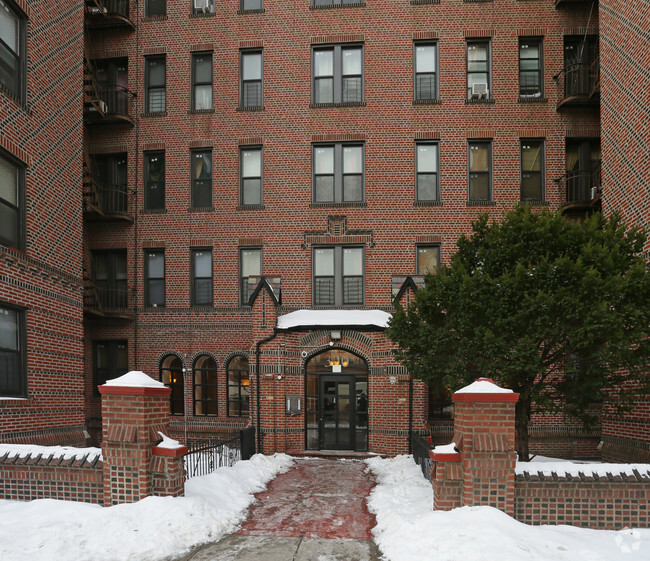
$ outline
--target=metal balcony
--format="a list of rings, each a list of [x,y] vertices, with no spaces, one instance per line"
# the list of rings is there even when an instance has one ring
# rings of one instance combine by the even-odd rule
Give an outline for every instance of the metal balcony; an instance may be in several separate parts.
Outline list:
[[[600,202],[602,189],[601,176],[601,167],[599,166],[593,170],[573,170],[568,172],[563,176],[555,181],[565,193],[565,203],[562,208],[565,211],[573,209],[578,210],[585,210],[594,209]]]
[[[132,95],[128,88],[118,85],[100,86],[93,77],[84,79],[84,120],[87,125],[125,124],[130,126],[134,126],[134,119],[130,113],[130,102]]]
[[[123,28],[132,30],[136,28],[130,17],[130,0],[86,0],[85,6],[86,24],[88,28]]]
[[[559,99],[557,105],[557,109],[565,107],[588,106],[598,107],[600,103],[600,83],[599,60],[597,59],[590,63],[585,63],[573,64],[566,67],[553,78],[557,83],[560,90]]]
[[[132,320],[132,312],[128,306],[128,289],[125,282],[102,281],[86,279],[84,285],[84,311],[89,317],[120,319]]]
[[[592,4],[598,0],[555,0],[555,8],[570,8],[576,6],[582,6]]]

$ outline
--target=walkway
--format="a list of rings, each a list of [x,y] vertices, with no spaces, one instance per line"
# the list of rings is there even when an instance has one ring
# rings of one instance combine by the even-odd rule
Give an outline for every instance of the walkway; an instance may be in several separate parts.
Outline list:
[[[375,517],[368,512],[365,499],[374,485],[371,476],[365,473],[366,463],[356,460],[305,459],[296,459],[294,466],[285,474],[280,475],[269,484],[267,490],[256,495],[257,502],[251,506],[248,518],[239,531],[214,544],[203,546],[184,559],[194,561],[375,561],[381,557],[371,537],[371,529],[375,524]]]

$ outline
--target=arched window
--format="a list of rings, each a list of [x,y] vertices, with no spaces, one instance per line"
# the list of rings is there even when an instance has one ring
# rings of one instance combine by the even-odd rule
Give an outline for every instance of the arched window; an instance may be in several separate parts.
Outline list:
[[[211,357],[207,355],[202,355],[197,358],[194,364],[193,375],[194,397],[194,415],[217,415],[217,366],[215,360]]]
[[[184,415],[184,378],[182,362],[180,358],[174,355],[169,355],[161,362],[160,371],[160,379],[166,386],[171,388],[170,403],[170,414],[175,415]]]
[[[236,356],[229,361],[227,371],[228,416],[233,416],[237,417],[248,416],[250,410],[249,406],[250,388],[249,365],[248,358],[241,356]]]

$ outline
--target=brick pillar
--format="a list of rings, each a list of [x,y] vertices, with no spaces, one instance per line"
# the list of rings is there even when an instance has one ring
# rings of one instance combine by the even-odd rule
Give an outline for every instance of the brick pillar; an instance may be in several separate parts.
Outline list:
[[[185,472],[184,465],[184,456],[189,449],[185,446],[181,446],[172,449],[157,446],[153,448],[151,468],[152,476],[152,494],[156,496],[171,496],[176,497],[184,495]]]
[[[520,394],[499,387],[489,379],[482,378],[453,394],[454,410],[454,442],[460,453],[463,475],[462,506],[487,505],[500,509],[510,516],[514,516],[514,484],[516,459],[515,444],[515,406]]]
[[[430,451],[430,456],[434,463],[431,472],[431,479],[434,490],[434,510],[450,510],[462,506],[463,484],[463,470],[461,460],[461,454],[455,451],[453,445],[439,446]]]
[[[152,494],[151,468],[152,464],[152,451],[154,444],[161,439],[157,431],[166,432],[169,420],[169,397],[171,389],[141,373],[131,372],[98,388],[102,396],[102,450],[104,466],[104,506],[138,501]],[[144,383],[139,386],[133,385],[134,381]]]

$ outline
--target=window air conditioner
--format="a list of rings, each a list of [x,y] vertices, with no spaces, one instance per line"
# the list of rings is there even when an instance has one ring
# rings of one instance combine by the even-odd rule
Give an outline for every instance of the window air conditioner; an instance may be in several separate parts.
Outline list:
[[[472,98],[488,98],[488,85],[485,83],[477,83],[473,84],[471,90],[472,94]]]
[[[194,0],[194,6],[195,10],[200,11],[204,13],[208,11],[209,9],[209,0]]]

